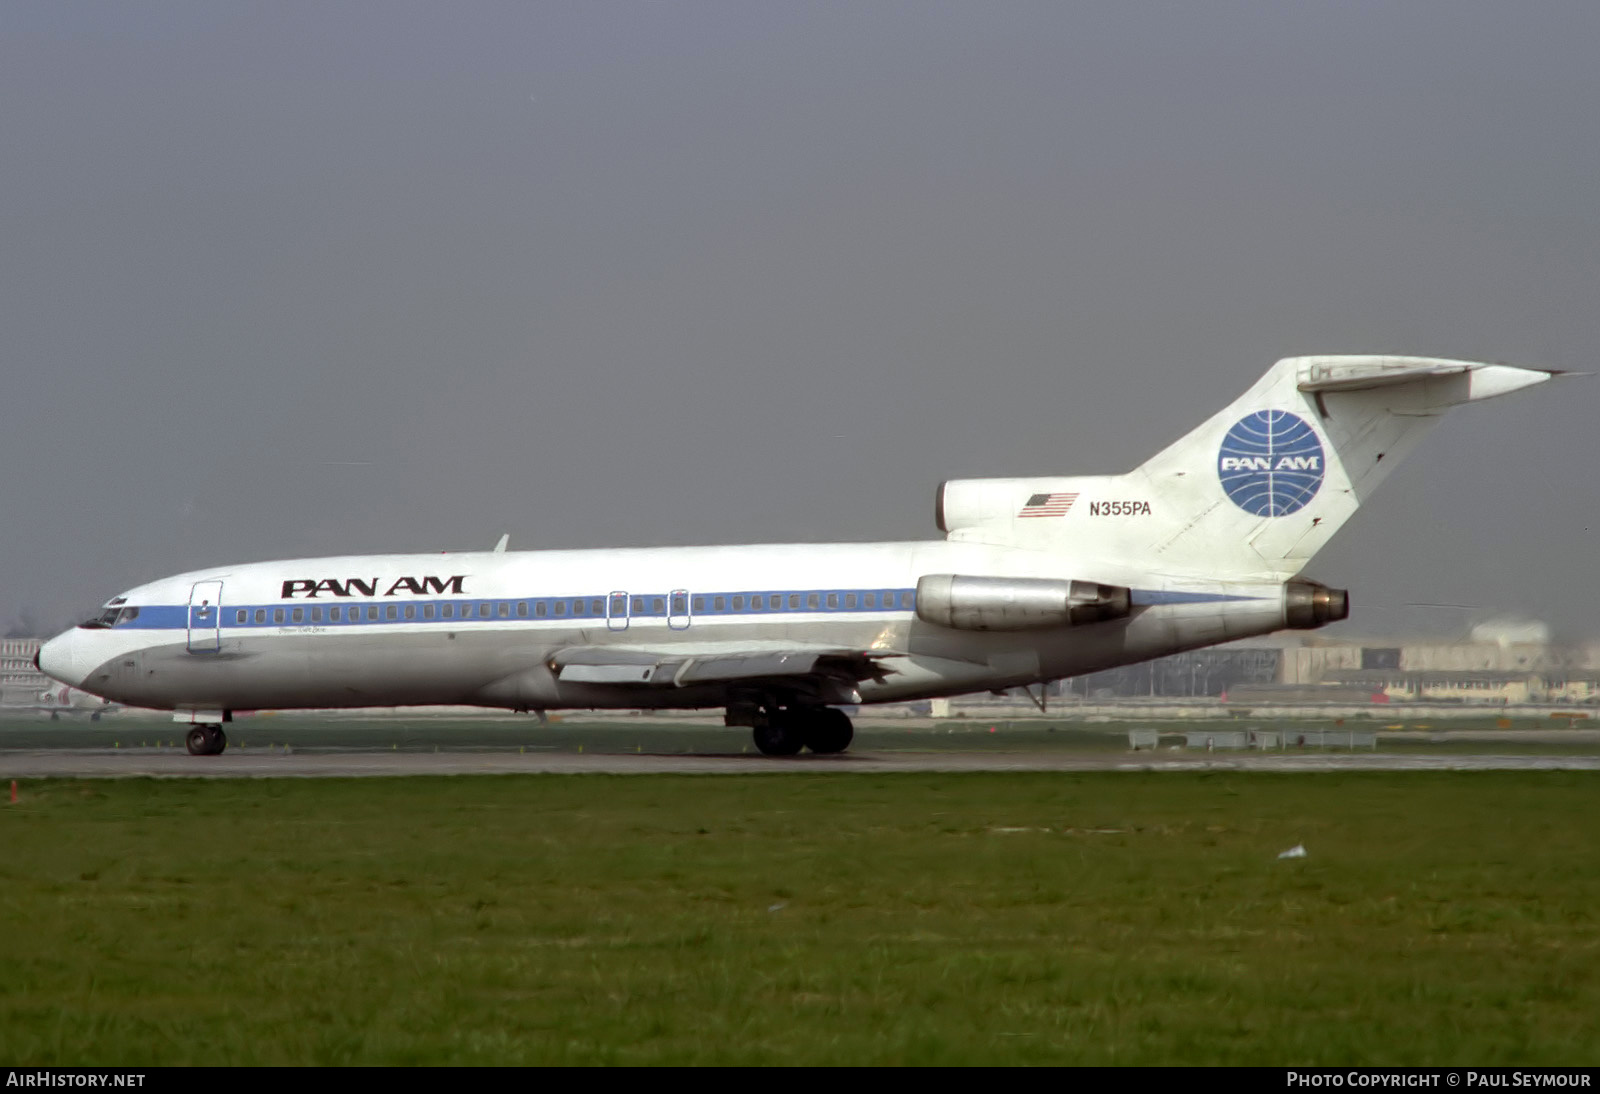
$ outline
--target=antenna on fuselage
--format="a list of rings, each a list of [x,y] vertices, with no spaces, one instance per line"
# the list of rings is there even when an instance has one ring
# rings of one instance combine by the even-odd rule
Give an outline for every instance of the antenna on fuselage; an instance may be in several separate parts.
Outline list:
[[[509,540],[509,533],[503,533],[493,548],[493,553],[504,553],[507,548]]]

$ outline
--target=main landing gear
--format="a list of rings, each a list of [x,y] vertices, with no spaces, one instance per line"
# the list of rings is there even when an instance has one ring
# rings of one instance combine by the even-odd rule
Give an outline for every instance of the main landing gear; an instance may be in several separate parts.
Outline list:
[[[818,754],[831,754],[845,751],[853,740],[853,726],[850,718],[841,711],[830,707],[798,707],[762,709],[754,718],[753,737],[759,751],[767,755],[795,755],[805,747]]]
[[[192,755],[221,755],[228,744],[222,726],[217,724],[194,725],[189,731],[186,738],[187,751]]]

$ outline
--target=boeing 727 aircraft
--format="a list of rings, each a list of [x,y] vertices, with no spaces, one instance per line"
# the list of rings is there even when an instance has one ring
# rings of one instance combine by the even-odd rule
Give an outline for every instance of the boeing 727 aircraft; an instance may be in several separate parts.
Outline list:
[[[839,753],[854,735],[842,705],[908,700],[1030,685],[1283,629],[1309,629],[1347,618],[1347,594],[1300,576],[1306,565],[1448,408],[1542,383],[1552,371],[1428,358],[1325,355],[1281,360],[1243,396],[1141,466],[1123,475],[946,481],[937,495],[943,541],[351,556],[221,566],[154,581],[112,598],[97,617],[47,642],[37,661],[49,676],[119,703],[173,710],[187,724],[190,753],[218,754],[233,710],[461,704],[539,712],[574,708],[726,708],[726,724],[749,727],[764,754]]]

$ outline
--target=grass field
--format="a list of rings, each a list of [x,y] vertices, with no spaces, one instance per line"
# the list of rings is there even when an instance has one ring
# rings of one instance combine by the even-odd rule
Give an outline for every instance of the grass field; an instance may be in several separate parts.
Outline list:
[[[17,805],[0,806],[0,1062],[12,1064],[319,1063],[927,1063],[1595,1064],[1600,1061],[1600,774],[1525,773],[554,776],[340,780],[24,781]],[[1302,842],[1306,859],[1276,858]]]

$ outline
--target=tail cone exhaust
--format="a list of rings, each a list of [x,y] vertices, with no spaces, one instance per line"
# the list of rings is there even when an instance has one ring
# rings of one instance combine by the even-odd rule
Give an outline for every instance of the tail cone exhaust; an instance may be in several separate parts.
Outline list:
[[[1313,629],[1348,618],[1349,612],[1348,590],[1333,589],[1316,582],[1295,579],[1285,585],[1285,614],[1286,626],[1291,629]]]

